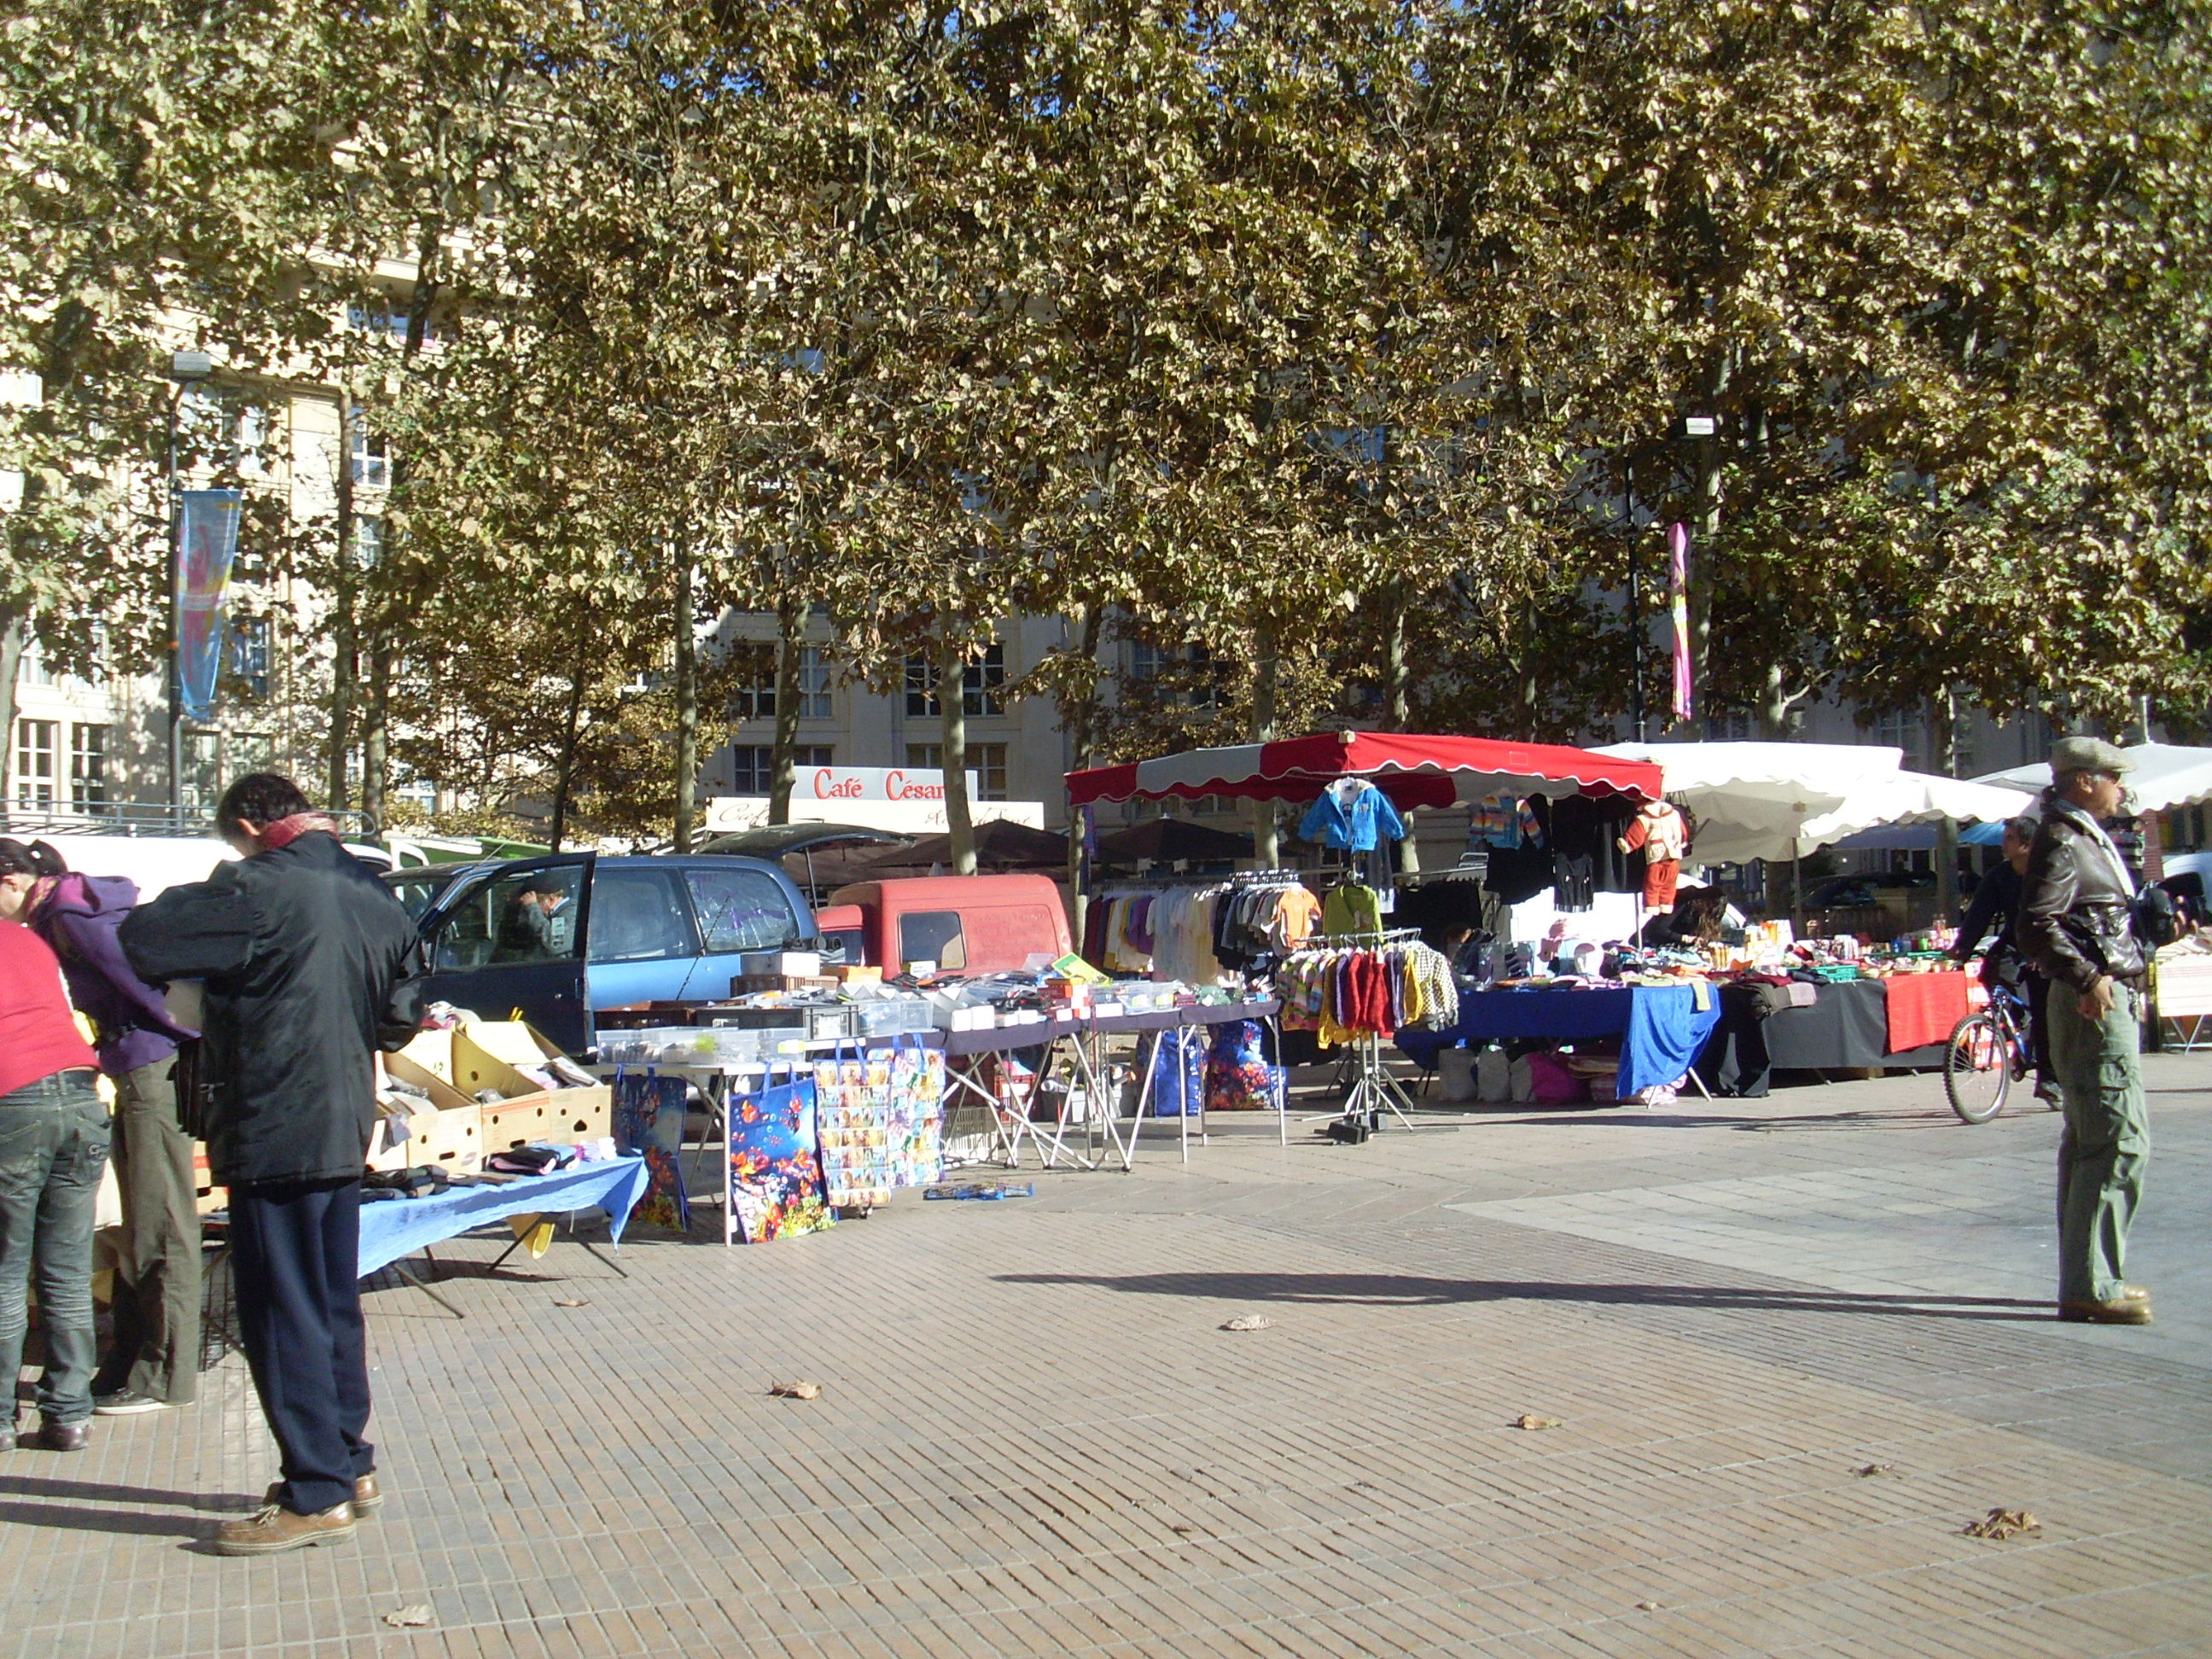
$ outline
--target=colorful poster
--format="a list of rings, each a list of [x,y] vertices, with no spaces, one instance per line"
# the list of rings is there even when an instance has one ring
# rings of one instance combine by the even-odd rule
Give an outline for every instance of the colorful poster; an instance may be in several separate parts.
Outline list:
[[[1668,533],[1670,611],[1673,636],[1673,712],[1676,720],[1688,720],[1694,716],[1694,678],[1687,605],[1689,533],[1686,524],[1677,522],[1670,526]]]
[[[890,1123],[890,1056],[881,1054],[822,1060],[815,1066],[817,1126],[827,1202],[834,1207],[872,1208],[888,1204],[896,1179],[901,1148],[895,1146]]]
[[[686,1112],[687,1090],[684,1078],[618,1071],[612,1091],[611,1129],[619,1152],[642,1155],[647,1173],[647,1190],[633,1213],[633,1220],[650,1222],[674,1231],[688,1231],[690,1222],[688,1199],[679,1163]]]
[[[824,1200],[823,1174],[817,1146],[816,1079],[810,1074],[789,1083],[731,1094],[728,1103],[727,1190],[726,1242],[759,1243],[813,1231],[834,1224],[835,1218]]]
[[[942,1050],[904,1042],[895,1046],[890,1058],[890,1124],[900,1148],[899,1184],[927,1185],[942,1179],[945,1165],[943,1138],[946,1085],[945,1057]]]
[[[224,636],[225,599],[238,538],[242,493],[233,489],[179,491],[177,561],[179,669],[182,714],[187,720],[204,723],[212,718]]]

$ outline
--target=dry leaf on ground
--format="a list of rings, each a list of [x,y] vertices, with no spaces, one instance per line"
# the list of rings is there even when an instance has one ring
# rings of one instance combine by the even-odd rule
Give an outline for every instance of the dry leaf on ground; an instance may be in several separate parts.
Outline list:
[[[1564,1426],[1563,1420],[1530,1413],[1524,1413],[1513,1420],[1510,1426],[1522,1430],[1534,1431],[1548,1430]]]
[[[1231,1318],[1219,1328],[1224,1331],[1241,1332],[1255,1331],[1272,1328],[1274,1322],[1267,1316],[1257,1314],[1241,1314]]]
[[[433,1614],[431,1607],[425,1604],[415,1604],[381,1615],[383,1622],[394,1627],[409,1627],[427,1626],[432,1623]]]
[[[1961,1530],[1965,1535],[1998,1540],[2007,1540],[2027,1532],[2041,1530],[2040,1522],[2027,1510],[1993,1507],[1983,1519],[1968,1522]]]
[[[553,1305],[564,1308],[586,1307],[590,1304],[585,1299],[556,1299]]]
[[[1884,1476],[1898,1478],[1893,1464],[1875,1463],[1858,1467],[1852,1472],[1860,1478],[1869,1478]]]
[[[1650,1612],[1662,1610],[1662,1604],[1654,1601],[1644,1601],[1636,1604],[1638,1610]]]
[[[784,1397],[799,1400],[814,1400],[822,1394],[822,1387],[817,1382],[801,1380],[789,1382],[776,1382],[772,1384],[769,1392],[772,1396]]]

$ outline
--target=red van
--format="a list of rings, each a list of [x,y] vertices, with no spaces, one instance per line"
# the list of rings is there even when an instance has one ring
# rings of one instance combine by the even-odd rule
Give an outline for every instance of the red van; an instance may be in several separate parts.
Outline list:
[[[896,975],[908,962],[933,961],[939,971],[977,975],[1024,969],[1034,957],[1055,959],[1073,949],[1059,885],[1041,873],[901,878],[856,884],[836,890],[817,915],[817,929],[826,939],[844,941],[847,962],[880,965],[887,975]]]

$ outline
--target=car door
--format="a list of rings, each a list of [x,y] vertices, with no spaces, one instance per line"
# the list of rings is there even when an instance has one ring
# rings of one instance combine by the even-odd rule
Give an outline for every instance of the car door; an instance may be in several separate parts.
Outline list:
[[[643,1002],[680,1000],[699,951],[698,935],[678,873],[664,860],[601,861],[592,877],[586,996],[590,1008],[597,1010]]]
[[[678,866],[702,935],[702,948],[683,994],[687,1000],[700,1001],[725,998],[731,994],[731,981],[741,973],[741,954],[745,951],[775,950],[796,942],[806,932],[784,885],[767,871],[732,860],[684,864]]]
[[[585,1051],[593,1042],[587,1013],[585,952],[588,935],[595,856],[587,853],[504,864],[462,880],[439,900],[423,925],[428,969],[424,1000],[443,1000],[496,1021],[515,1012],[571,1054]]]

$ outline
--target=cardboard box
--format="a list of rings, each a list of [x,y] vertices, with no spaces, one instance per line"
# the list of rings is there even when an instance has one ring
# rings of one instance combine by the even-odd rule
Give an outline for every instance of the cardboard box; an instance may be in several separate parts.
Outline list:
[[[485,1156],[536,1142],[566,1145],[601,1139],[611,1133],[611,1087],[604,1085],[545,1092],[477,1108],[482,1123],[482,1142]]]
[[[192,1167],[196,1214],[202,1217],[228,1206],[228,1189],[213,1182],[208,1150],[204,1142],[194,1141],[192,1145]]]
[[[611,1133],[611,1087],[605,1084],[547,1090],[514,1068],[566,1057],[557,1045],[526,1023],[471,1021],[451,1035],[454,1084],[472,1097],[489,1089],[501,1099],[478,1104],[483,1156],[538,1141],[565,1145],[602,1138]]]

